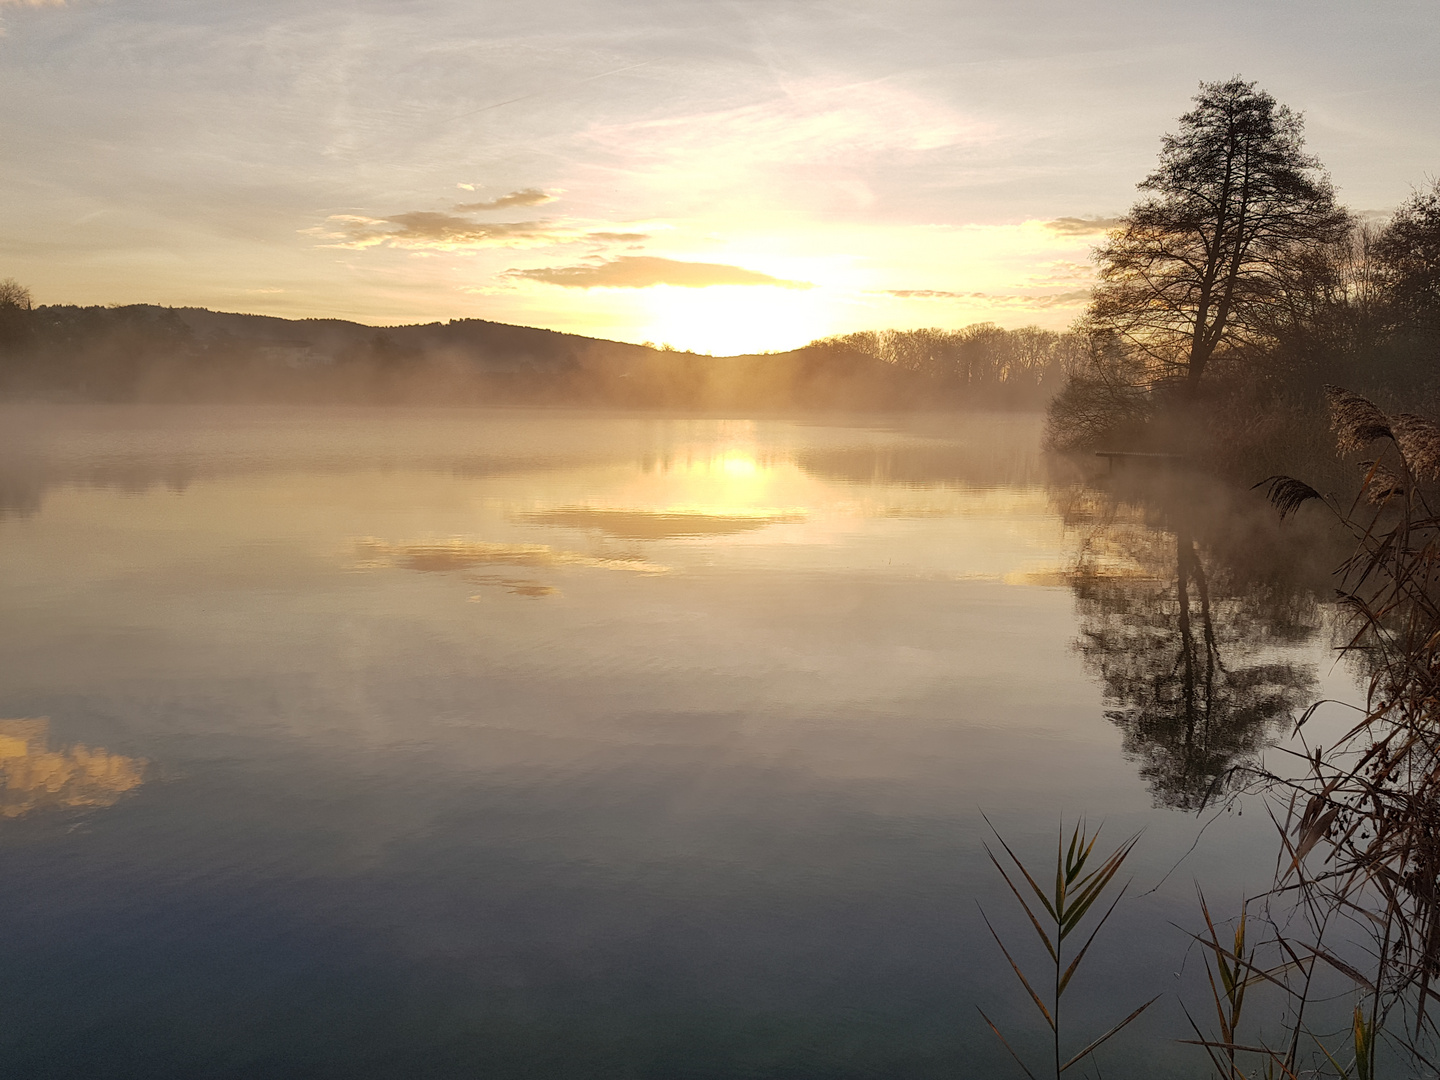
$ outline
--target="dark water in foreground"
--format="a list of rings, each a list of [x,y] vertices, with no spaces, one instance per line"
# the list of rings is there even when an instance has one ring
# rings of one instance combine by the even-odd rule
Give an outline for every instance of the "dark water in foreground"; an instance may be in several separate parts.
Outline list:
[[[951,417],[897,425],[473,412],[7,408],[0,447],[0,1074],[29,1077],[981,1077],[1017,1075],[975,1013],[977,1003],[1022,1034],[1037,1030],[977,913],[977,901],[1029,948],[983,852],[982,808],[1017,848],[1043,864],[1060,818],[1086,813],[1116,839],[1143,826],[1132,891],[1073,997],[1076,1034],[1097,1032],[1154,992],[1167,997],[1105,1056],[1106,1075],[1200,1075],[1176,1001],[1199,967],[1172,923],[1195,924],[1194,881],[1227,906],[1269,880],[1274,842],[1263,814],[1221,814],[1185,858],[1211,813],[1193,813],[1230,764],[1260,750],[1291,710],[1322,694],[1354,694],[1329,657],[1324,611],[1301,592],[1216,564],[1199,546],[1087,488],[1046,483],[1036,417]],[[1204,584],[1224,664],[1204,731],[1181,716],[1175,588]]]

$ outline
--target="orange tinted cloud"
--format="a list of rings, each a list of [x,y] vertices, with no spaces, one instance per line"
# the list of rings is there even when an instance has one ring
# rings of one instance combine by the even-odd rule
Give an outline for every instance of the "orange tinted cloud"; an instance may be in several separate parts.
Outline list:
[[[742,267],[725,264],[681,261],[651,256],[623,256],[597,263],[507,271],[504,276],[572,288],[645,288],[658,285],[698,288],[725,285],[770,286],[792,289],[810,289],[811,283],[783,279]]]
[[[512,192],[494,200],[457,205],[453,208],[459,213],[472,213],[516,207],[528,207],[541,205],[555,201],[555,197],[539,189],[529,188]]]
[[[1119,226],[1122,219],[1117,217],[1061,217],[1045,223],[1045,227],[1051,231],[1064,236],[1079,236],[1105,233]]]
[[[543,246],[581,242],[606,243],[638,243],[650,238],[646,233],[590,229],[537,220],[516,222],[479,222],[454,214],[431,211],[414,211],[378,218],[350,215],[334,215],[327,219],[327,226],[306,230],[307,234],[329,242],[332,246],[359,249],[383,246],[400,248],[449,250],[491,246]]]

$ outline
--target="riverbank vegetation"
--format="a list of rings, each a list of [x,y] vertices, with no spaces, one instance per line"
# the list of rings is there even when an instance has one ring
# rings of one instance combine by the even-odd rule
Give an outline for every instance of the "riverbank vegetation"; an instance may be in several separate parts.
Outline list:
[[[1232,1022],[1216,1037],[1196,1033],[1222,1077],[1250,1076],[1235,1063],[1237,1052],[1271,1075],[1436,1076],[1440,963],[1440,571],[1440,425],[1413,413],[1389,413],[1361,395],[1332,387],[1326,395],[1337,449],[1360,467],[1361,479],[1355,499],[1337,502],[1296,477],[1275,477],[1267,491],[1280,515],[1293,515],[1313,500],[1352,535],[1353,553],[1338,569],[1339,647],[1365,683],[1365,700],[1352,721],[1327,739],[1309,735],[1308,726],[1322,702],[1305,711],[1294,726],[1298,744],[1281,767],[1253,770],[1252,781],[1269,803],[1281,845],[1274,888],[1257,900],[1264,935],[1247,947],[1239,931],[1230,949],[1206,914],[1208,934],[1200,943],[1230,973],[1216,1006],[1252,985],[1278,990],[1281,1038],[1241,1043]],[[1347,1038],[1326,1040],[1322,1018],[1340,999],[1351,1012]]]
[[[1382,223],[1343,209],[1319,161],[1304,151],[1301,119],[1250,82],[1206,83],[1140,187],[1142,197],[1097,251],[1098,281],[1089,309],[1073,333],[1083,345],[1048,413],[1048,441],[1055,450],[1159,452],[1188,463],[1184,472],[1151,477],[1152,491],[1125,493],[1123,477],[1077,487],[1066,519],[1096,522],[1072,579],[1082,617],[1081,653],[1104,681],[1107,708],[1160,802],[1188,810],[1258,799],[1276,824],[1277,868],[1272,887],[1240,905],[1227,925],[1201,895],[1194,940],[1207,971],[1208,1000],[1185,1002],[1195,1044],[1221,1080],[1440,1076],[1440,569],[1440,425],[1433,421],[1440,397],[1440,182],[1415,192]],[[1256,561],[1241,538],[1204,537],[1206,474],[1263,487],[1277,519],[1329,540],[1330,580],[1286,591],[1283,574],[1261,573],[1246,589],[1223,585],[1223,576]],[[1330,633],[1366,689],[1361,707],[1314,700],[1315,675],[1272,660],[1246,668],[1226,656],[1225,621],[1260,619],[1271,634],[1316,634],[1322,621],[1311,597],[1334,595]],[[1174,547],[1126,548],[1126,515],[1160,521]],[[1151,570],[1130,577],[1104,572],[1116,561]],[[1291,739],[1265,756],[1283,725]]]

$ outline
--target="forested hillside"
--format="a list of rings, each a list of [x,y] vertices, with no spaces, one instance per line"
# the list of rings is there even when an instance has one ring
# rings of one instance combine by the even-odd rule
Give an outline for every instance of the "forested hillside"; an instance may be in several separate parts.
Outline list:
[[[1041,408],[1063,380],[1067,358],[1076,352],[1070,339],[1034,329],[1008,331],[986,324],[959,331],[888,331],[827,339],[784,353],[715,357],[471,319],[380,328],[339,320],[299,320],[144,305],[119,307],[31,306],[27,290],[11,281],[0,296],[0,395],[12,399],[131,401],[198,401],[385,402],[619,406],[623,407],[895,409],[973,407]]]

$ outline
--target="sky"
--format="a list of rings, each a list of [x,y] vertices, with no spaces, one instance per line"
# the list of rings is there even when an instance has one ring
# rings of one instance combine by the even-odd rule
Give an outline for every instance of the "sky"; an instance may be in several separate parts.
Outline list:
[[[0,0],[0,274],[29,286],[37,303],[148,303],[387,324],[478,318],[719,354],[783,349],[851,330],[1000,323],[1064,329],[1082,311],[1093,272],[1089,256],[1109,220],[1124,212],[1200,82],[1242,75],[1305,115],[1309,148],[1327,165],[1346,205],[1372,214],[1390,210],[1440,171],[1440,5],[1424,2],[1211,2],[896,0],[391,0]]]

